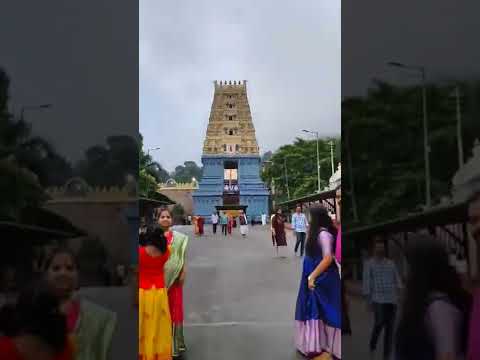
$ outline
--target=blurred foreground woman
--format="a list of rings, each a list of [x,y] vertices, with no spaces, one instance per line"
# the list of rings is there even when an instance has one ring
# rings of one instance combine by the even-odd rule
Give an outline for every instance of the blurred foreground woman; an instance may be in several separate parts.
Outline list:
[[[408,277],[406,285],[406,292],[396,338],[395,360],[452,360],[465,359],[468,331],[468,321],[471,305],[471,297],[463,287],[456,270],[450,265],[447,252],[441,243],[436,239],[424,236],[420,236],[412,241],[414,245],[407,251],[408,271]]]
[[[327,211],[323,206],[310,208],[311,219],[306,248],[306,255],[304,259],[300,287],[297,300],[295,318],[295,342],[298,351],[310,358],[315,357],[328,359],[333,357],[341,359],[341,285],[339,272],[334,258],[335,240],[337,232]]]
[[[51,294],[45,284],[41,283],[29,287],[19,295],[17,305],[6,305],[0,312],[0,359],[5,360],[73,360],[73,349],[68,341],[67,330],[67,323],[65,315],[60,312],[58,299]]]
[[[116,314],[105,308],[80,297],[76,293],[78,286],[78,266],[72,251],[64,247],[59,247],[52,252],[47,260],[46,264],[45,279],[48,285],[50,291],[58,300],[60,304],[60,311],[66,316],[67,322],[67,330],[69,334],[69,340],[74,347],[75,356],[75,360],[107,360],[112,339],[116,324]]]

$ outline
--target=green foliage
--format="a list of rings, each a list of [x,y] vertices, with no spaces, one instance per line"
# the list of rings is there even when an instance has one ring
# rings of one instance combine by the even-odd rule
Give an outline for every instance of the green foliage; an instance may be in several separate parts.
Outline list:
[[[27,206],[39,206],[45,201],[47,197],[42,187],[49,183],[45,173],[37,174],[36,172],[41,167],[38,161],[46,159],[40,159],[37,152],[38,148],[31,146],[34,142],[38,144],[39,140],[31,138],[31,128],[21,119],[15,119],[8,109],[9,93],[10,81],[5,71],[0,68],[0,182],[0,191],[2,195],[2,200],[0,206],[0,218],[5,219],[16,219],[21,209]],[[53,150],[43,155],[51,155]],[[45,141],[43,145],[48,145]]]
[[[147,173],[155,178],[157,182],[162,183],[166,182],[170,177],[169,173],[157,162],[153,161],[152,156],[146,153],[143,149],[143,137],[140,133],[139,152],[139,159],[140,169],[145,169]]]
[[[138,174],[138,166],[139,162],[137,141],[129,136],[111,136],[107,138],[107,146],[96,145],[89,148],[85,151],[85,159],[77,163],[75,171],[77,175],[85,179],[90,186],[97,186],[110,187],[115,186],[122,187],[125,183],[127,175],[132,175],[136,177]]]
[[[176,167],[174,172],[173,177],[177,183],[190,183],[194,177],[199,182],[202,176],[203,169],[197,165],[194,161],[186,161],[183,166],[181,165]]]
[[[345,226],[353,223],[350,164],[353,170],[355,194],[360,224],[371,224],[406,215],[411,212],[418,211],[425,202],[425,191],[421,89],[417,86],[411,87],[396,87],[383,82],[376,81],[365,97],[345,98],[342,103],[343,154],[349,153],[351,160],[349,165],[349,156],[344,160],[342,168],[342,182],[344,190],[342,219]],[[459,165],[457,152],[455,100],[452,96],[452,87],[445,85],[430,85],[427,90],[432,188],[432,200],[435,205],[441,197],[450,194],[451,180]],[[461,84],[461,91],[465,96],[462,102],[464,153],[468,154],[474,139],[474,134],[479,134],[478,110],[473,104],[478,104],[480,97],[479,85]]]
[[[44,187],[64,185],[68,178],[72,177],[72,169],[70,165],[63,157],[58,154],[53,146],[43,138],[31,136],[31,127],[22,119],[17,119],[8,111],[9,91],[10,81],[5,71],[0,68],[0,158],[10,157],[19,166],[35,174],[39,184]]]
[[[287,175],[291,199],[311,194],[316,192],[318,188],[317,163],[317,144],[316,140],[305,140],[298,137],[293,144],[285,145],[281,147],[273,154],[264,154],[263,161],[270,161],[264,164],[262,175],[262,179],[271,189],[275,188],[275,201],[279,202],[287,200],[288,196],[286,182],[286,173]],[[319,149],[321,169],[321,181],[322,189],[328,185],[328,181],[332,174],[331,168],[330,141],[334,141],[334,155],[335,171],[340,160],[340,138],[322,138],[319,142]]]
[[[139,174],[139,196],[142,197],[152,198],[152,194],[155,193],[158,186],[158,184],[156,180],[152,175],[148,174],[146,170],[142,169]]]
[[[7,220],[13,220],[17,218],[21,209],[30,206],[40,206],[47,198],[40,184],[36,175],[28,169],[21,166],[18,162],[12,159],[0,159],[0,191],[2,194],[2,200],[0,203],[0,219]]]

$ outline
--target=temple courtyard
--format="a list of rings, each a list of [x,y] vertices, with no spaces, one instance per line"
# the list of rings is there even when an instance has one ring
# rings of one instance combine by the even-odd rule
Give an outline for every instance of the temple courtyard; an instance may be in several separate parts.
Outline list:
[[[183,359],[189,360],[242,359],[303,359],[295,350],[293,335],[295,305],[302,262],[301,258],[293,256],[294,234],[288,231],[287,238],[289,246],[288,259],[275,258],[268,225],[264,227],[257,225],[249,228],[248,238],[242,238],[237,227],[234,233],[226,237],[220,233],[213,236],[211,226],[207,224],[205,236],[192,236],[192,226],[175,227],[190,236],[188,251],[187,278],[184,296],[185,300],[185,334],[188,350]],[[111,359],[135,358],[137,347],[130,337],[138,332],[136,310],[132,309],[130,294],[126,288],[91,288],[82,291],[97,302],[108,306],[119,314],[119,322],[112,346]],[[354,337],[345,337],[343,342],[344,358],[361,355],[367,359],[368,334],[371,322],[364,305],[354,297],[351,301]]]

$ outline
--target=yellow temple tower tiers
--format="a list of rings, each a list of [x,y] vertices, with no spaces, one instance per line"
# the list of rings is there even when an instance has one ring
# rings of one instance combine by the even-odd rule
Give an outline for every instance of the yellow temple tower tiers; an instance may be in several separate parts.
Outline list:
[[[214,82],[215,89],[209,121],[206,138],[204,142],[203,155],[232,154],[242,154],[259,155],[259,148],[257,142],[247,95],[246,80],[242,81]]]
[[[202,154],[203,174],[197,191],[193,194],[195,215],[204,216],[207,223],[212,213],[216,211],[244,210],[251,220],[259,220],[262,214],[268,214],[269,193],[260,177],[261,161],[249,104],[247,94],[247,81],[215,81],[212,105]]]

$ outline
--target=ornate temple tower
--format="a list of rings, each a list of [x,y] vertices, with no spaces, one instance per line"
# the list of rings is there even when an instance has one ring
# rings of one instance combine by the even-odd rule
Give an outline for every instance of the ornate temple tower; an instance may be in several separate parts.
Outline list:
[[[214,81],[214,94],[206,137],[204,142],[202,159],[203,167],[203,176],[198,189],[193,195],[194,201],[194,214],[207,217],[219,207],[223,209],[232,210],[246,208],[247,215],[258,220],[262,213],[268,213],[268,199],[269,193],[260,178],[260,159],[258,146],[247,96],[246,81],[220,82]]]

